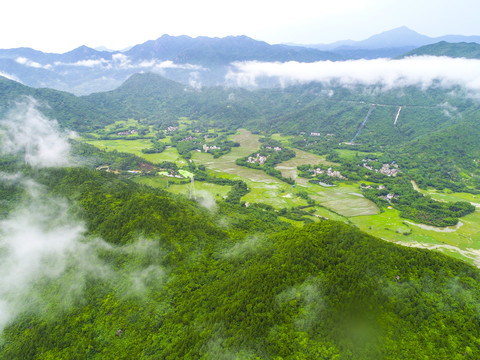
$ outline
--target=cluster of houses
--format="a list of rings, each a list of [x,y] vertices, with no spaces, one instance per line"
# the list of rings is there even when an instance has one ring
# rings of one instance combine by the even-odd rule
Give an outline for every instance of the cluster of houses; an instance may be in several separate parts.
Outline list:
[[[202,148],[204,152],[209,152],[207,151],[211,150],[222,149],[219,147],[214,145],[210,146],[209,146],[205,144],[204,144]]]
[[[380,170],[376,169],[369,165],[367,164],[371,161],[378,161],[378,159],[362,159],[362,163],[363,167],[369,170],[382,173],[382,174],[395,177],[400,171],[398,165],[394,160],[391,164],[385,163],[382,164],[382,168]]]
[[[261,165],[262,165],[266,162],[267,158],[267,156],[263,156],[258,153],[257,152],[256,157],[250,156],[248,157],[247,162],[252,163],[257,163]]]
[[[166,130],[167,133],[173,132],[179,129],[178,128],[178,127],[173,126],[169,126]]]
[[[341,174],[340,172],[335,170],[335,171],[330,168],[329,168],[326,170],[324,170],[320,168],[315,168],[313,171],[314,175],[320,174],[324,174],[330,177],[336,177],[340,179],[346,179],[346,177],[342,175]]]
[[[400,171],[398,168],[398,165],[395,163],[391,163],[393,164],[383,164],[381,170],[380,168],[380,173],[385,174],[383,175],[391,176],[395,177]]]
[[[281,151],[282,149],[282,148],[277,146],[272,148],[271,146],[266,146],[263,148],[270,150],[274,149],[272,150],[277,151]]]
[[[380,196],[378,197],[385,200],[389,203],[391,204],[391,200],[394,199],[398,199],[399,197],[400,196],[392,193],[388,193],[388,194]],[[361,184],[360,189],[373,189],[373,187],[369,185],[362,185]],[[383,185],[380,185],[376,188],[379,190],[384,190],[387,188]]]
[[[398,199],[399,196],[391,193],[388,194],[384,196],[379,196],[379,198],[381,198],[387,201],[391,204],[391,200],[394,199]]]
[[[122,131],[117,133],[117,135],[121,136],[132,135],[137,133],[138,132],[134,129],[132,129],[130,130]]]

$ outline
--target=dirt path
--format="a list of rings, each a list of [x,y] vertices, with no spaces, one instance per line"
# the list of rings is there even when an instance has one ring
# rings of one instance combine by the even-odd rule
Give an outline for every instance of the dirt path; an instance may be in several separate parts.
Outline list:
[[[463,222],[459,221],[456,226],[442,227],[444,228],[438,227],[436,227],[423,224],[419,224],[408,221],[404,221],[407,223],[418,227],[423,229],[428,230],[439,232],[453,232],[459,229],[463,224]]]
[[[475,266],[480,267],[480,249],[474,249],[468,248],[464,250],[457,247],[451,245],[441,244],[430,244],[414,242],[407,242],[395,241],[394,243],[404,246],[416,248],[419,248],[431,250],[443,250],[457,252],[463,256],[474,261]]]
[[[415,191],[416,190],[417,192],[421,192],[420,188],[418,186],[414,180],[411,180],[411,183]]]
[[[396,125],[401,111],[402,109],[402,107],[400,106],[397,113],[394,123],[394,125]]]

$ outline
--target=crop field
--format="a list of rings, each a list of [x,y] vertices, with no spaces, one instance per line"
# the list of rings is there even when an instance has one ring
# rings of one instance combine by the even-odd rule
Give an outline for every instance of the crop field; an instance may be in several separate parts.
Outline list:
[[[174,162],[179,166],[186,166],[187,162],[182,158],[181,158],[176,149],[177,148],[171,147],[167,147],[162,153],[146,154],[141,153],[140,157],[144,158],[144,159],[153,163],[159,163],[163,161],[167,161]]]
[[[281,208],[285,207],[287,208],[307,205],[306,201],[295,194],[295,189],[288,185],[278,184],[251,184],[247,183],[251,191],[243,197],[242,200],[248,202],[264,203],[272,206],[276,208]]]
[[[326,207],[345,217],[349,217],[365,215],[372,215],[378,213],[379,209],[374,203],[365,198],[360,193],[358,187],[351,185],[342,184],[338,186],[330,187],[324,187],[320,185],[308,184],[309,193],[311,198],[317,201]]]
[[[225,174],[235,175],[235,178],[249,180],[253,182],[283,184],[280,180],[274,178],[266,174],[262,171],[241,166],[235,164],[236,159],[247,156],[259,149],[260,144],[258,135],[253,135],[248,131],[241,129],[236,135],[232,136],[232,140],[240,143],[240,147],[234,147],[231,152],[216,159],[209,153],[197,152],[193,153],[192,158],[197,164],[204,164],[209,170],[220,173],[218,175]]]
[[[360,157],[364,156],[364,153],[356,151],[357,150],[343,149],[337,149],[336,151],[339,155],[341,158],[348,159],[356,158],[358,153],[359,158]],[[372,154],[370,155],[381,156],[381,153],[379,152],[376,153],[374,152],[369,154]]]
[[[102,150],[110,151],[117,150],[118,152],[122,152],[131,153],[140,156],[144,155],[140,150],[151,147],[151,141],[147,139],[143,139],[129,140],[120,139],[118,140],[90,140],[84,141]]]
[[[102,150],[124,152],[133,154],[153,163],[159,163],[163,161],[167,161],[176,162],[180,166],[186,166],[186,161],[180,157],[176,149],[172,147],[168,147],[161,153],[145,154],[140,150],[151,147],[151,142],[147,139],[127,140],[121,139],[119,140],[87,140],[85,142],[95,146]]]

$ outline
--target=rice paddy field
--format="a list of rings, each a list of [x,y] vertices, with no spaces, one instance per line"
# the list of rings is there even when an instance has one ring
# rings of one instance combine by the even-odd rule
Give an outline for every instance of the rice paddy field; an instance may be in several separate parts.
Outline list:
[[[308,183],[306,179],[297,178],[297,166],[305,164],[317,164],[334,165],[321,156],[295,149],[296,157],[280,164],[276,168],[281,171],[283,176],[296,179],[295,187],[268,175],[262,171],[239,166],[235,164],[235,160],[248,155],[258,150],[260,146],[259,136],[241,128],[231,139],[240,143],[240,147],[234,147],[230,153],[216,159],[210,154],[202,152],[193,152],[192,159],[198,165],[204,165],[211,174],[231,179],[240,179],[246,182],[250,190],[241,200],[250,203],[265,203],[278,209],[308,205],[306,201],[297,195],[297,191],[304,191],[321,205],[313,209],[312,218],[325,218],[351,223],[366,232],[383,239],[403,245],[440,251],[480,267],[480,198],[469,193],[454,193],[440,192],[432,189],[420,191],[439,201],[469,201],[478,207],[477,211],[462,218],[460,223],[455,227],[441,229],[414,223],[401,218],[397,210],[388,208],[382,213],[374,203],[363,197],[357,184],[341,184],[337,186],[324,186]],[[101,149],[133,153],[153,163],[164,161],[176,162],[180,166],[187,166],[186,161],[181,158],[174,147],[167,148],[164,152],[157,154],[143,154],[141,150],[150,146],[148,138],[134,140],[85,140],[89,143]],[[170,178],[164,176],[148,177],[134,177],[136,182],[155,187],[163,188],[173,193],[188,196],[192,193],[191,184],[174,184]],[[231,187],[196,181],[195,186],[195,195],[200,199],[220,200],[226,196]],[[356,156],[356,150],[340,150],[340,156],[348,158]],[[274,134],[275,139],[281,141],[288,139]]]

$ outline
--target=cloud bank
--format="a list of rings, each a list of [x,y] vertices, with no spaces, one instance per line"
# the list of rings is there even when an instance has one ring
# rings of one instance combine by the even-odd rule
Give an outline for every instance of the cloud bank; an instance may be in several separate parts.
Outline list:
[[[0,153],[7,154],[22,154],[26,163],[34,167],[63,166],[69,164],[70,160],[70,146],[67,139],[67,135],[59,131],[57,121],[46,118],[38,109],[38,102],[32,98],[25,98],[23,101],[19,102],[7,113],[6,117],[0,120]]]
[[[414,85],[424,88],[439,86],[447,88],[455,86],[461,86],[471,91],[480,92],[480,60],[472,59],[425,56],[419,56],[396,60],[390,59],[354,60],[334,62],[330,61],[323,61],[311,63],[287,62],[283,63],[277,62],[260,62],[254,61],[233,63],[232,67],[226,76],[226,80],[230,85],[243,86],[258,86],[262,80],[275,80],[282,86],[315,82],[319,82],[327,84],[336,83],[343,85],[379,85],[388,89]]]

